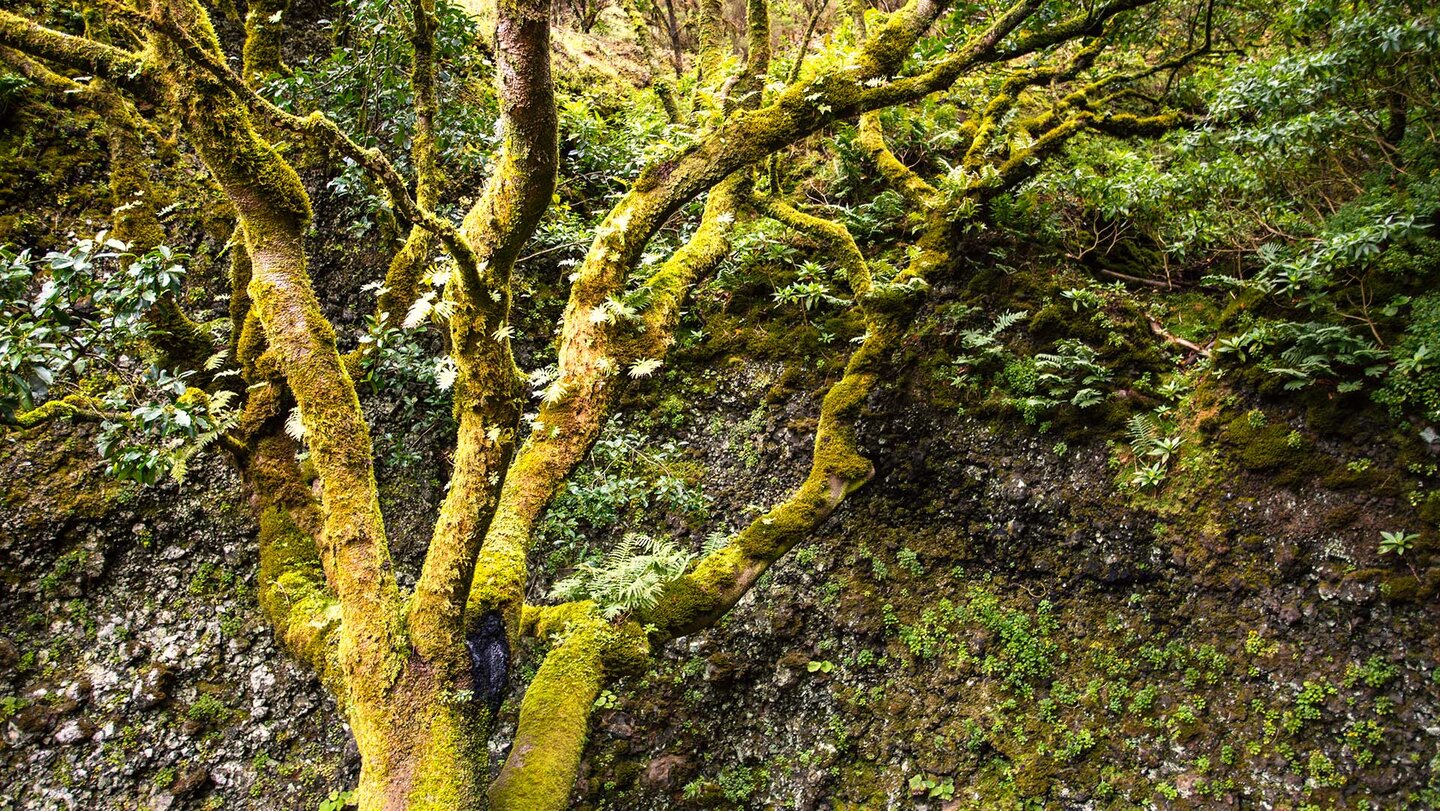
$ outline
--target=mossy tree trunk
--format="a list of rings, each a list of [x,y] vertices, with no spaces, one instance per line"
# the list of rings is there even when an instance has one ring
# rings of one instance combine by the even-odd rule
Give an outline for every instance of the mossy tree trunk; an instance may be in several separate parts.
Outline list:
[[[151,36],[141,53],[48,29],[10,12],[0,12],[0,44],[54,65],[94,75],[171,111],[234,208],[240,240],[232,305],[234,346],[247,383],[243,417],[230,439],[259,517],[260,603],[288,649],[315,669],[346,715],[363,760],[357,800],[365,811],[413,809],[540,811],[565,807],[582,756],[593,700],[609,679],[643,668],[655,646],[713,625],[786,553],[813,534],[843,501],[869,480],[875,468],[859,445],[857,423],[934,278],[951,272],[958,230],[1079,131],[1140,135],[1174,127],[1178,116],[1097,113],[1116,90],[1156,71],[1111,72],[1099,81],[1074,84],[1103,46],[1109,20],[1155,0],[1125,0],[1037,21],[1037,0],[1019,0],[917,72],[896,78],[918,40],[949,6],[942,0],[912,0],[891,14],[874,17],[847,70],[808,71],[796,64],[785,87],[769,87],[769,8],[763,0],[747,2],[746,63],[729,76],[717,5],[703,3],[699,73],[707,89],[725,88],[704,137],[643,171],[603,220],[571,287],[558,339],[558,377],[529,437],[519,441],[524,390],[508,339],[513,266],[551,200],[558,161],[547,0],[501,0],[495,38],[503,138],[494,172],[458,229],[435,214],[441,186],[435,140],[434,1],[410,2],[415,128],[412,189],[382,154],[359,147],[323,116],[289,116],[253,92],[255,74],[280,70],[277,28],[252,17],[285,4],[252,3],[243,72],[229,68],[206,13],[196,0],[154,0],[144,9],[113,8]],[[629,365],[665,356],[688,291],[728,256],[734,220],[753,208],[833,248],[868,331],[822,402],[809,475],[795,491],[666,588],[655,607],[611,622],[589,602],[527,606],[527,554],[542,513],[591,449],[615,406]],[[415,590],[402,593],[389,556],[373,468],[371,438],[350,373],[357,358],[342,357],[311,286],[304,249],[310,202],[295,170],[257,130],[255,118],[320,141],[372,172],[413,227],[389,269],[378,317],[395,318],[413,299],[438,245],[453,255],[458,269],[446,287],[458,430],[452,474]],[[879,281],[845,227],[787,203],[777,187],[757,198],[752,175],[769,155],[829,126],[859,116],[861,146],[925,224],[908,267]],[[967,186],[942,193],[890,154],[876,111],[942,91],[970,70],[1024,58],[1045,63],[1010,72],[981,116],[965,125]],[[620,297],[652,237],[682,205],[708,192],[704,213],[693,236],[644,281],[653,294],[638,326],[603,317],[608,300]],[[489,740],[523,635],[550,643],[523,700],[515,740],[494,784],[487,786]],[[1020,122],[1029,138],[1025,147],[1002,148],[997,135],[1028,87],[1073,85]],[[299,409],[310,457],[303,466],[282,426],[292,407]]]

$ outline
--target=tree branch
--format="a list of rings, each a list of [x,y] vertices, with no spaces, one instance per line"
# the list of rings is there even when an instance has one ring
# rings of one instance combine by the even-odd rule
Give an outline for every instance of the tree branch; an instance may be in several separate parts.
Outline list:
[[[169,37],[156,41],[157,60],[182,95],[181,110],[188,137],[234,207],[241,224],[252,267],[248,290],[272,355],[296,399],[323,494],[324,531],[316,539],[341,610],[340,655],[350,694],[367,707],[374,707],[398,673],[399,597],[387,548],[374,477],[370,435],[351,380],[336,349],[333,329],[321,312],[306,269],[304,239],[310,216],[309,200],[296,172],[254,131],[248,111],[230,87],[202,68]],[[210,61],[219,61],[220,46],[203,8],[192,0],[165,5],[162,26],[179,34]],[[352,724],[371,721],[370,715],[352,716]]]
[[[857,133],[857,141],[877,167],[886,180],[912,205],[923,210],[929,206],[939,193],[936,189],[898,159],[886,144],[882,125],[878,113],[870,112],[861,116]]]
[[[689,241],[669,258],[645,283],[653,290],[650,304],[644,313],[645,329],[632,337],[626,324],[607,321],[603,311],[576,314],[588,327],[583,360],[576,354],[566,368],[571,370],[562,400],[542,405],[535,428],[518,453],[501,490],[499,503],[474,572],[466,623],[475,623],[486,613],[498,610],[508,618],[507,626],[514,628],[523,604],[527,556],[536,522],[571,472],[587,455],[623,386],[623,369],[627,362],[638,357],[660,358],[671,342],[681,305],[696,279],[706,275],[729,253],[736,206],[748,180],[745,174],[739,173],[711,190],[701,224]]]
[[[474,296],[482,289],[478,264],[473,248],[452,225],[420,205],[410,194],[404,179],[390,161],[379,151],[364,148],[350,138],[330,119],[317,111],[303,117],[285,112],[259,94],[221,58],[171,20],[144,15],[110,1],[112,9],[162,35],[176,46],[187,58],[221,84],[249,109],[263,116],[277,127],[299,134],[320,139],[341,154],[353,160],[378,180],[402,216],[413,223],[419,223],[438,236],[456,261],[463,281]]]
[[[453,392],[458,434],[452,475],[417,587],[409,618],[413,642],[421,655],[459,671],[466,663],[462,639],[466,628],[466,608],[479,549],[493,519],[501,487],[512,457],[525,397],[524,379],[514,362],[508,330],[513,266],[552,198],[558,163],[558,125],[550,67],[549,0],[502,0],[495,34],[501,108],[502,152],[479,200],[466,217],[462,228],[467,243],[475,245],[483,268],[482,295],[452,284],[447,295],[458,305],[450,319],[451,355],[459,369]],[[480,615],[471,615],[470,622],[478,625]]]
[[[81,37],[67,34],[42,26],[9,11],[0,10],[0,43],[30,55],[89,75],[101,77],[138,95],[150,97],[155,94],[156,86],[151,68],[143,55]]]

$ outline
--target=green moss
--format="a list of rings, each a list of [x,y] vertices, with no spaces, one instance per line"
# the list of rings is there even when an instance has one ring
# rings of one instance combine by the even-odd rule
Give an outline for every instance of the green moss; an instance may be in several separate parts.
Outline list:
[[[586,614],[583,607],[568,611],[565,634],[544,659],[523,700],[515,740],[505,766],[489,790],[490,805],[497,811],[559,811],[567,806],[587,734],[589,714],[600,691],[605,673],[603,657],[612,633],[608,624]],[[559,615],[548,619],[552,623],[559,619]]]
[[[1289,484],[1307,481],[1328,471],[1330,464],[1324,456],[1317,452],[1310,440],[1283,423],[1256,425],[1256,421],[1246,414],[1229,421],[1223,432],[1222,439],[1232,450],[1234,456],[1243,468],[1254,472],[1274,474],[1277,480]]]
[[[256,83],[272,75],[288,73],[281,57],[281,48],[284,34],[288,22],[285,18],[290,6],[289,0],[262,0],[249,4],[245,20],[245,39],[242,51],[242,74],[248,82]]]

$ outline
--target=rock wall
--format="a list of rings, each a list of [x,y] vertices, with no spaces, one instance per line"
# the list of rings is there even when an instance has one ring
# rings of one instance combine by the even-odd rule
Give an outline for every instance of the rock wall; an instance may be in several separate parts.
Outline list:
[[[353,778],[356,764],[334,706],[311,676],[281,655],[254,599],[254,527],[238,480],[219,463],[202,465],[185,482],[141,490],[107,481],[84,430],[5,434],[0,477],[0,615],[6,618],[0,634],[0,785],[0,809],[315,808],[318,798]]]

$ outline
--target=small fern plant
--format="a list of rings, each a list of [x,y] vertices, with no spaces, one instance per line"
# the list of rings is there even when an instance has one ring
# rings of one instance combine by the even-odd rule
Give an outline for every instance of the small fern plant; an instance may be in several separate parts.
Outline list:
[[[955,372],[951,384],[961,388],[969,384],[972,373],[987,362],[1004,360],[1010,354],[1001,334],[1027,318],[1026,311],[1006,311],[995,317],[988,328],[965,329],[958,334],[963,351],[953,361]]]
[[[696,557],[693,553],[682,548],[668,538],[655,538],[639,533],[629,533],[598,563],[581,563],[571,576],[555,584],[549,596],[556,599],[589,599],[594,601],[608,620],[633,612],[653,607],[667,585],[682,576]]]
[[[1131,485],[1144,489],[1158,488],[1164,482],[1172,461],[1178,454],[1183,441],[1175,432],[1176,427],[1162,409],[1158,409],[1152,414],[1134,414],[1127,424],[1127,433],[1134,464],[1130,481]]]

